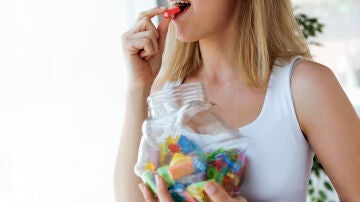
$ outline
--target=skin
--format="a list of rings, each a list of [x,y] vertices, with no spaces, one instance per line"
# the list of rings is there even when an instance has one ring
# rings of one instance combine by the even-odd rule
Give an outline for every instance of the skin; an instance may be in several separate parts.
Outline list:
[[[330,69],[318,63],[307,61],[303,61],[298,63],[291,79],[293,99],[298,120],[302,130],[312,148],[321,161],[337,192],[341,201],[360,201],[360,193],[357,189],[360,185],[360,157],[360,121],[347,97]],[[232,67],[237,65],[235,54],[232,50],[238,28],[236,19],[241,1],[230,0],[226,1],[206,0],[206,4],[203,0],[192,0],[192,5],[185,14],[173,20],[177,33],[177,37],[183,41],[199,41],[202,57],[204,62],[199,72],[186,78],[185,83],[197,81],[203,83],[208,91],[209,100],[217,104],[216,112],[235,128],[243,126],[255,120],[261,110],[265,97],[266,90],[251,88],[232,71]],[[141,137],[141,124],[147,117],[146,97],[152,92],[160,90],[163,84],[152,85],[160,67],[165,37],[170,19],[163,19],[157,28],[149,20],[157,15],[161,15],[165,10],[164,8],[153,8],[139,14],[136,24],[122,36],[122,42],[127,63],[127,69],[129,81],[126,99],[125,126],[121,138],[114,179],[115,185],[116,201],[149,201],[157,201],[150,191],[133,172],[133,168],[136,162],[139,142]],[[207,183],[204,190],[214,202],[242,202],[247,200],[242,197],[232,198],[216,183]],[[160,201],[172,201],[161,177],[157,182]],[[201,23],[203,29],[197,29]]]

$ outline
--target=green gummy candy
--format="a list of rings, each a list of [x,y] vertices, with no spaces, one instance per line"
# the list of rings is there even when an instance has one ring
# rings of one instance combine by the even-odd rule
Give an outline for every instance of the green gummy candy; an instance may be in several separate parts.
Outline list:
[[[141,177],[143,181],[146,184],[150,187],[151,191],[155,194],[157,193],[155,179],[154,181],[154,176],[151,171],[145,171],[142,175]]]
[[[168,187],[174,184],[175,183],[170,175],[170,173],[168,171],[169,166],[167,165],[165,166],[161,166],[163,167],[158,168],[157,173],[163,178],[166,183],[167,187]]]
[[[210,179],[216,177],[216,176],[218,172],[216,168],[211,166],[212,167],[208,167],[206,173],[207,171],[207,178]]]
[[[220,154],[220,153],[224,151],[222,150],[224,149],[220,148],[215,151],[209,154],[206,159],[207,162],[210,162],[215,160],[216,155]]]
[[[192,183],[190,186],[192,187],[202,189],[200,190],[204,189],[204,188],[206,181],[200,181],[202,182]]]

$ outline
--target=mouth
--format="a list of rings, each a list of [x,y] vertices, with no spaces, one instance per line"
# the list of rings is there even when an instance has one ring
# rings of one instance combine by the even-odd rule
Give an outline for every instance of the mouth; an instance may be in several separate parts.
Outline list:
[[[188,1],[180,0],[179,2],[178,0],[174,2],[171,4],[171,7],[176,7],[180,8],[180,12],[178,14],[182,13],[184,11],[191,6],[191,3]]]
[[[192,4],[188,1],[184,0],[174,0],[176,1],[172,1],[170,5],[170,8],[166,10],[163,14],[163,17],[167,18],[171,18],[174,19],[179,15],[183,14],[191,5]]]
[[[187,1],[174,1],[176,2],[172,3],[172,7],[179,7],[181,11],[181,12],[185,10],[186,8],[191,6],[191,3]]]

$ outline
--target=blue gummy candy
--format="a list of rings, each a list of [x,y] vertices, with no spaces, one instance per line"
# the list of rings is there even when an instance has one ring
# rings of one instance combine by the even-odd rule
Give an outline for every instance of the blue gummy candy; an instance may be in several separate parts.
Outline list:
[[[193,151],[194,150],[193,143],[186,137],[182,135],[181,135],[178,141],[178,145],[180,146],[183,153],[186,154],[187,154]]]
[[[169,186],[169,190],[173,191],[177,193],[181,193],[185,191],[186,189],[185,185],[181,183],[176,183],[170,187]]]
[[[207,167],[206,163],[196,158],[193,158],[193,164],[197,172],[205,172]]]
[[[184,196],[183,198],[179,193],[178,193],[171,190],[169,190],[169,192],[174,201],[175,202],[185,202]]]
[[[238,172],[240,169],[239,165],[238,165],[234,162],[224,153],[221,153],[217,155],[216,158],[219,159],[219,158],[223,160],[232,170],[234,172]]]

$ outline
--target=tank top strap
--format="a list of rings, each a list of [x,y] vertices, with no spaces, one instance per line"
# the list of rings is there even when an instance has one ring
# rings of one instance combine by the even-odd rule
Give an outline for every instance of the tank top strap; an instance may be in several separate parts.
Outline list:
[[[267,102],[269,102],[268,106],[270,106],[269,110],[273,112],[277,110],[277,113],[266,114],[266,119],[271,121],[271,117],[278,116],[286,116],[289,118],[286,119],[284,124],[292,127],[292,132],[294,140],[301,142],[303,145],[307,145],[307,142],[302,132],[299,122],[297,118],[296,113],[293,97],[292,87],[291,80],[292,76],[297,64],[305,58],[297,56],[293,57],[289,63],[281,66],[274,66],[270,80],[268,90],[271,95]]]

